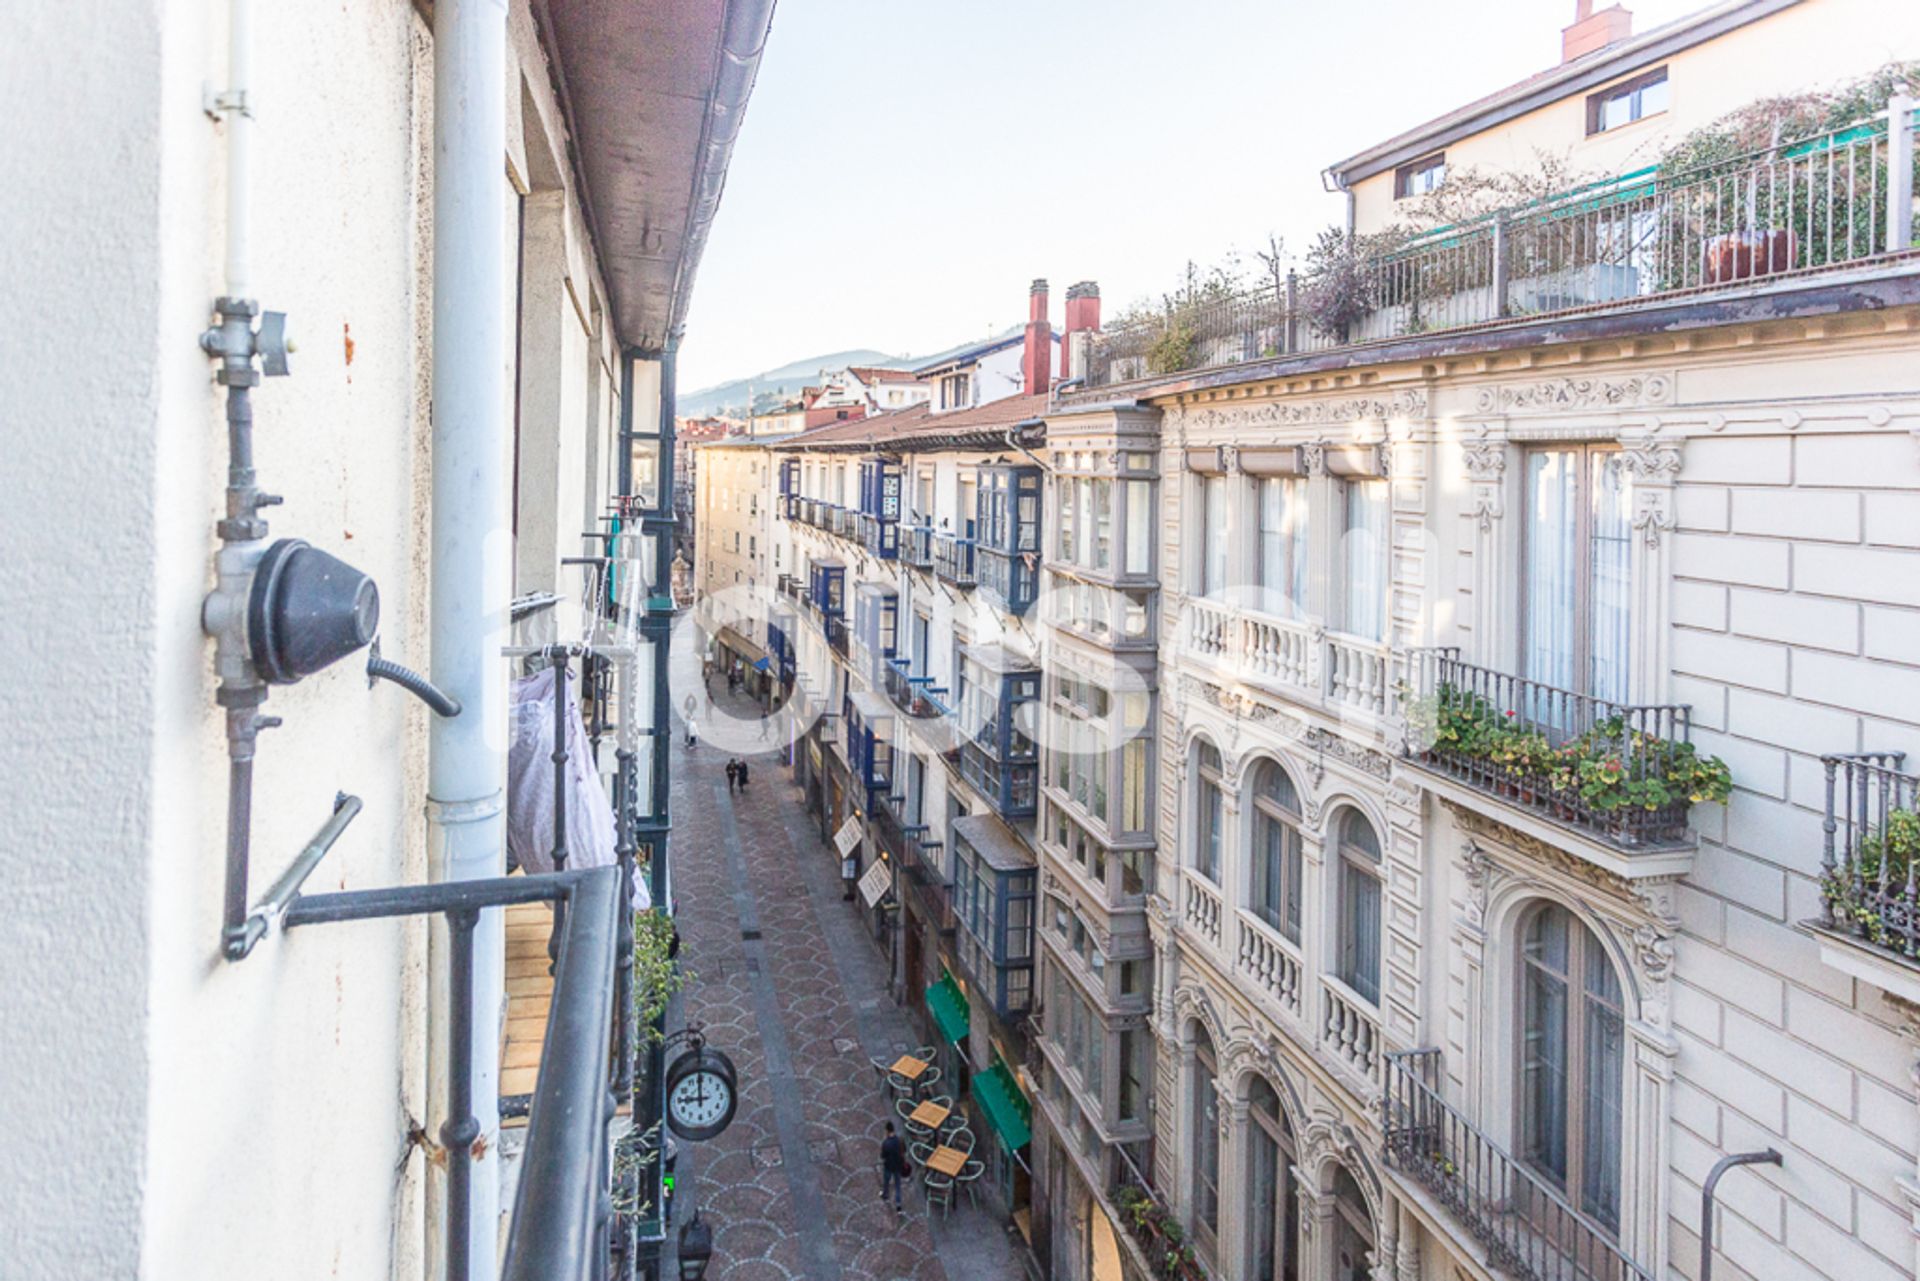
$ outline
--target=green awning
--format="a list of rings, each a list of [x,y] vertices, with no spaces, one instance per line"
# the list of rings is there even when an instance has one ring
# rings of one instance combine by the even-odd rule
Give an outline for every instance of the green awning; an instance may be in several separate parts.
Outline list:
[[[971,1082],[972,1093],[1000,1137],[1010,1151],[1018,1150],[1030,1141],[1031,1107],[1014,1077],[1003,1061],[997,1058],[986,1073],[975,1074]]]
[[[936,1023],[947,1040],[956,1045],[967,1036],[970,1026],[970,1009],[966,998],[950,973],[943,972],[942,978],[925,990],[926,1003]]]

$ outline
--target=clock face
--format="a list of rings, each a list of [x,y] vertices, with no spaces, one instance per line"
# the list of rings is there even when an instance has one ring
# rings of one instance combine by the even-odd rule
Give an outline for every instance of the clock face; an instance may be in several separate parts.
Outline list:
[[[704,1050],[687,1053],[672,1065],[667,1076],[667,1122],[680,1138],[696,1141],[713,1138],[726,1129],[732,1119],[737,1103],[736,1074],[730,1061],[716,1051]]]
[[[726,1115],[732,1101],[732,1087],[716,1072],[704,1069],[689,1073],[676,1084],[670,1096],[670,1104],[675,1118],[685,1129],[701,1129],[713,1125]]]

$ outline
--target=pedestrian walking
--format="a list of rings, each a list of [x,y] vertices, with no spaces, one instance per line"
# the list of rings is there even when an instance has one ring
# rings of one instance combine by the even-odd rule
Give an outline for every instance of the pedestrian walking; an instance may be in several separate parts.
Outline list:
[[[769,736],[771,726],[770,715],[769,711],[763,710],[761,717],[760,736],[760,740],[764,742]]]
[[[695,720],[689,716],[686,722],[685,747],[690,750],[696,747],[697,741],[697,726]]]
[[[901,1200],[904,1179],[910,1172],[904,1148],[892,1122],[885,1124],[885,1135],[880,1148],[882,1183],[882,1199],[883,1205],[891,1192],[896,1215],[903,1215]]]
[[[734,794],[739,782],[739,762],[735,759],[730,758],[726,763],[725,768],[729,794]]]
[[[737,771],[739,787],[744,792],[748,784],[749,778],[749,763],[743,758],[739,758],[737,765]]]

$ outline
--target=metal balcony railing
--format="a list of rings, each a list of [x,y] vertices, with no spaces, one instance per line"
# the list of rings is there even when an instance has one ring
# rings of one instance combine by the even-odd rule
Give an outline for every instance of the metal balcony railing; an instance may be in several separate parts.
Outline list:
[[[934,564],[933,531],[930,525],[911,525],[903,528],[901,536],[901,557],[911,568],[930,569]]]
[[[1410,734],[1429,764],[1480,791],[1508,800],[1625,849],[1680,843],[1689,838],[1688,814],[1696,799],[1724,799],[1724,765],[1698,757],[1690,741],[1690,706],[1616,703],[1461,661],[1453,648],[1413,651],[1414,698],[1406,708]]]
[[[976,581],[975,564],[975,540],[948,533],[935,533],[933,537],[933,563],[936,576],[941,580],[960,587],[973,587]]]
[[[827,642],[835,654],[844,659],[849,655],[849,629],[844,618],[836,614],[828,614],[823,619],[823,628]]]
[[[908,716],[923,719],[938,717],[943,711],[930,695],[932,677],[913,676],[910,658],[897,656],[888,659],[884,679],[885,688],[890,700]]]
[[[1905,252],[1913,245],[1913,114],[1888,111],[1840,129],[1674,174],[1648,168],[1421,234],[1391,252],[1357,251],[1310,277],[1288,276],[1244,294],[1174,298],[1159,312],[1112,328],[1093,340],[1085,382],[1097,386],[1288,355],[1657,299],[1691,291],[1735,288]],[[1889,180],[1905,171],[1905,189]]]
[[[1920,963],[1920,775],[1900,771],[1902,752],[1830,755],[1823,758],[1827,787],[1821,891],[1829,925],[1912,962]]]
[[[1576,1209],[1542,1177],[1490,1139],[1445,1102],[1438,1089],[1439,1049],[1386,1054],[1384,1157],[1388,1165],[1420,1183],[1487,1252],[1492,1266],[1522,1281],[1652,1281],[1651,1276],[1620,1249],[1612,1231]]]

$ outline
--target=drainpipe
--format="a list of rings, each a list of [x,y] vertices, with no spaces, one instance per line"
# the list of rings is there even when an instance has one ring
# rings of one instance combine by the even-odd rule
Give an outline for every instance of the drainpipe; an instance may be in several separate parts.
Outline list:
[[[428,801],[430,871],[436,880],[475,880],[503,874],[506,669],[500,656],[509,625],[511,549],[507,464],[511,451],[507,422],[504,140],[506,136],[506,0],[438,0],[434,25],[434,197],[431,590],[429,622],[432,682],[462,703],[464,715],[430,723]],[[500,914],[489,911],[474,932],[470,1025],[471,1074],[466,1086],[478,1129],[442,1129],[442,1144],[465,1143],[472,1152],[469,1205],[445,1204],[444,1275],[492,1281],[499,1256],[498,1053],[504,982],[504,936]],[[448,1089],[449,1036],[468,1020],[436,1002],[428,1049],[436,1088]],[[441,931],[430,954],[437,992],[445,989],[450,945]]]

